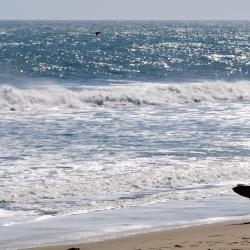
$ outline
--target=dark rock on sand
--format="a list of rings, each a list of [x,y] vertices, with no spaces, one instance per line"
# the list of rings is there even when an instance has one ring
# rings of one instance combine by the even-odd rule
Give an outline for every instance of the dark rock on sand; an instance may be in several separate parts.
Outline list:
[[[176,244],[174,247],[178,248],[182,248],[184,246]]]
[[[242,184],[238,184],[237,186],[233,188],[233,191],[238,194],[244,197],[250,198],[250,186],[249,186]]]

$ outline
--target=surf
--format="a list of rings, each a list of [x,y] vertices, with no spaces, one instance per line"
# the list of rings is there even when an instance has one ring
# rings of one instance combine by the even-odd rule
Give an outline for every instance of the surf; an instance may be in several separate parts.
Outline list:
[[[87,106],[100,106],[133,105],[137,106],[156,105],[164,105],[183,104],[208,102],[209,103],[218,102],[250,100],[250,83],[245,81],[229,83],[216,81],[218,82],[184,83],[178,84],[140,83],[111,85],[109,86],[81,86],[78,88],[69,88],[57,85],[42,87],[36,87],[20,88],[9,85],[0,85],[0,109],[10,111],[36,109],[56,108],[77,109],[83,109]]]

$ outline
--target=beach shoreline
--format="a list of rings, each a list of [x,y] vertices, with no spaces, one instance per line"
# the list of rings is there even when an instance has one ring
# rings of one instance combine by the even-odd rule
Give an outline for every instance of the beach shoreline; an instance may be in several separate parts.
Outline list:
[[[127,208],[105,211],[101,211],[69,216],[54,216],[37,218],[33,220],[0,227],[0,233],[2,237],[0,240],[0,249],[27,249],[31,248],[38,249],[48,249],[44,246],[56,246],[51,250],[60,249],[68,249],[81,243],[81,249],[100,249],[98,247],[101,242],[116,242],[120,239],[142,238],[146,235],[156,235],[167,232],[181,232],[180,235],[186,235],[186,229],[199,227],[199,225],[218,225],[213,223],[225,223],[238,221],[245,222],[250,221],[250,217],[248,209],[249,200],[240,197],[236,199],[235,195],[223,195],[200,200],[186,201],[174,201],[145,206]],[[126,248],[126,243],[123,249],[135,249],[133,248]],[[148,249],[142,246],[137,249]],[[181,244],[176,241],[175,245]],[[142,240],[147,242],[147,238]],[[166,244],[172,244],[170,241]],[[62,247],[57,248],[60,244]]]
[[[136,250],[162,249],[191,249],[202,250],[206,249],[221,250],[249,249],[250,243],[250,222],[243,220],[238,220],[236,221],[231,221],[190,226],[146,233],[142,233],[108,240],[87,243],[69,244],[34,248],[30,248],[30,250],[64,250],[72,248],[76,248],[92,250],[113,250],[118,249],[123,250],[138,249]]]

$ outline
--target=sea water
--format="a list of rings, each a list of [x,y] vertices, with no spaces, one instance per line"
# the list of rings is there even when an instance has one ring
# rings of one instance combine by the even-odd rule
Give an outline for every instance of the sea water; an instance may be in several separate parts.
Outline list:
[[[57,21],[0,21],[0,28],[0,242],[3,247],[18,248],[39,244],[56,243],[62,231],[69,239],[74,239],[72,232],[77,229],[77,240],[106,235],[108,226],[112,229],[110,233],[162,227],[226,216],[248,215],[247,203],[243,198],[234,211],[227,210],[239,197],[232,195],[232,187],[238,183],[248,183],[250,179],[250,38],[250,22],[200,22],[168,21],[162,22],[102,21]],[[121,226],[109,220],[98,226],[99,218],[117,218],[125,213],[127,219]],[[156,207],[156,212],[150,214],[151,222],[138,216],[133,218],[133,214],[139,214]],[[41,235],[50,231],[54,233],[50,241],[42,240]],[[214,202],[221,201],[216,212],[211,214]],[[172,217],[165,216],[163,211],[176,212]],[[6,236],[10,232],[16,232],[11,240]],[[206,204],[205,212],[200,208],[200,204]],[[79,218],[79,226],[71,222]],[[184,208],[196,211],[191,215]],[[34,230],[34,224],[42,228]],[[66,219],[68,226],[62,225]],[[101,31],[97,37],[95,31]]]

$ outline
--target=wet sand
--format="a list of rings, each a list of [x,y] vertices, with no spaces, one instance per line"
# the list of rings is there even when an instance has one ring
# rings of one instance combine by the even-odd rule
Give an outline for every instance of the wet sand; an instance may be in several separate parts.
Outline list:
[[[211,250],[241,250],[250,249],[250,222],[244,221],[233,221],[231,222],[210,224],[198,226],[193,226],[156,232],[139,234],[122,238],[113,239],[100,242],[87,243],[73,244],[58,246],[36,248],[33,250],[65,250],[74,247],[83,250],[156,250],[179,249]]]

